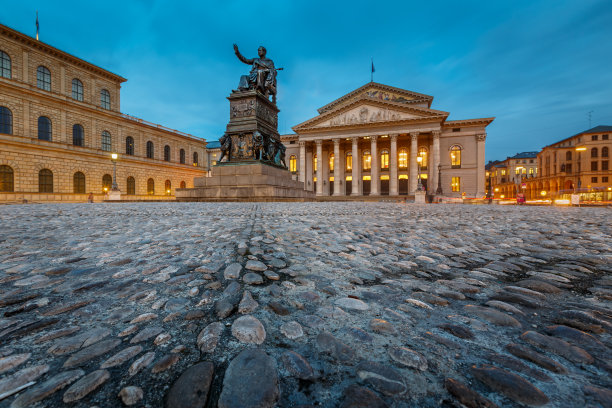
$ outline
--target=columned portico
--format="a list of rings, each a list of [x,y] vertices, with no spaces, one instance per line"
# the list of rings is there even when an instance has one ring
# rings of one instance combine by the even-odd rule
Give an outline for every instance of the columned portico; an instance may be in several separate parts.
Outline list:
[[[377,140],[377,136],[373,135],[375,136],[370,136],[371,148],[371,180],[370,195],[380,195],[380,178],[379,174],[380,168],[378,161]]]
[[[351,195],[355,196],[359,195],[360,175],[361,162],[359,154],[358,147],[359,137],[352,137],[352,166],[351,175],[352,179],[351,186]]]
[[[322,161],[323,155],[322,144],[322,140],[315,140],[316,148],[316,178],[317,176],[316,185],[316,196],[323,196],[323,165]]]
[[[342,180],[343,179],[341,171],[343,174],[344,170],[341,166],[340,155],[340,140],[335,138],[333,142],[334,144],[334,185],[333,196],[339,196],[344,195],[344,192]]]
[[[306,187],[306,142],[300,140],[299,145],[299,181],[303,182]]]
[[[433,165],[429,172],[431,176],[431,182],[430,189],[432,192],[436,191],[438,184],[438,167],[440,163],[440,131],[432,131],[433,138],[432,153],[433,161]]]
[[[389,191],[389,195],[393,196],[398,195],[398,165],[397,144],[398,134],[390,134],[390,176]]]
[[[417,181],[418,183],[417,176],[418,171],[417,168],[417,151],[418,133],[412,131],[410,134],[411,145],[410,150],[410,167],[409,179],[410,181],[409,186],[409,190],[412,194],[417,188]]]

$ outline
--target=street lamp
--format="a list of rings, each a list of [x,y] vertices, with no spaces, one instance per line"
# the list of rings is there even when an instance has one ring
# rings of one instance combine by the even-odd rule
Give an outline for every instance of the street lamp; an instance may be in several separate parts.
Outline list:
[[[421,172],[420,174],[422,159],[423,161],[423,157],[419,155],[417,158],[417,162],[418,178],[417,191],[422,191],[423,189],[423,187],[421,181]]]
[[[438,166],[438,184],[436,192],[437,195],[442,195],[443,193],[441,182],[441,170],[442,166],[440,163]]]
[[[119,190],[116,180],[116,165],[118,158],[118,154],[116,153],[112,153],[111,156],[111,160],[113,163],[113,174],[112,191],[116,191]]]
[[[587,146],[579,146],[574,149],[578,152],[578,166],[581,166],[581,158],[582,152],[587,150]],[[577,179],[577,183],[578,193],[581,187],[581,178],[580,173],[581,169],[575,169],[574,171],[576,174]],[[578,170],[580,171],[575,171]]]

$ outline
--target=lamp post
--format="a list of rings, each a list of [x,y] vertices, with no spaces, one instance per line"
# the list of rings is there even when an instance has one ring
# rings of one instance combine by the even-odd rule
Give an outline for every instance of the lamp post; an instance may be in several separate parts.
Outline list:
[[[116,191],[119,190],[116,180],[116,165],[118,157],[118,154],[116,153],[112,153],[111,156],[111,160],[113,163],[113,174],[112,191]]]
[[[441,170],[442,166],[440,163],[438,166],[438,183],[436,191],[437,196],[438,195],[442,195],[443,193],[441,182]]]
[[[417,184],[417,191],[422,191],[423,189],[423,187],[421,181],[421,172],[420,174],[422,159],[423,161],[423,157],[419,155],[417,158],[418,183]]]
[[[587,150],[587,146],[579,146],[575,148],[576,152],[578,152],[578,166],[581,166],[581,160],[582,152]],[[577,185],[578,193],[580,192],[581,184],[581,178],[580,173],[582,169],[574,169],[574,173],[576,174],[577,180]]]

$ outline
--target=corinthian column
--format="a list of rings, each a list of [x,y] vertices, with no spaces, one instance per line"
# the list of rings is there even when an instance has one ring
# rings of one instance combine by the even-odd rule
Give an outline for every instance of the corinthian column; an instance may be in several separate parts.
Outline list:
[[[416,191],[417,185],[417,149],[417,145],[418,133],[412,132],[410,135],[411,139],[410,158],[409,191],[413,193]]]
[[[485,194],[485,145],[486,133],[475,135],[477,147],[477,190],[476,197],[483,197]]]
[[[299,176],[299,181],[304,183],[304,189],[306,189],[306,142],[300,140],[299,145],[299,171],[298,178]]]
[[[352,140],[352,180],[351,195],[355,196],[359,194],[359,176],[360,158],[358,152],[358,145],[359,137],[353,137]]]
[[[389,191],[389,195],[393,196],[398,195],[398,165],[397,146],[397,142],[398,134],[390,134],[390,176]]]
[[[371,180],[370,195],[380,195],[379,190],[380,178],[379,174],[380,170],[378,162],[377,141],[377,136],[371,136]]]
[[[317,180],[316,189],[316,196],[323,196],[323,177],[322,154],[323,156],[322,149],[322,140],[316,140],[316,161],[317,167],[316,176]]]
[[[439,131],[433,131],[433,150],[432,154],[433,160],[433,168],[428,172],[431,177],[431,182],[430,191],[437,191],[438,181],[438,167],[440,163],[440,136],[441,132]]]
[[[344,192],[340,190],[342,190],[343,183],[341,183],[343,176],[342,178],[343,169],[341,168],[340,151],[340,139],[334,139],[334,191],[333,195],[336,196],[344,195]]]

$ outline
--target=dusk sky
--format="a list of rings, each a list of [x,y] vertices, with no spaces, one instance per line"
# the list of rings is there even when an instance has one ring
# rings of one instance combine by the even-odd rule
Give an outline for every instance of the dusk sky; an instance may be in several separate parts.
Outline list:
[[[283,1],[275,2],[217,1],[212,2],[146,1],[35,1],[3,2],[0,23],[35,37],[35,12],[39,12],[40,40],[128,79],[122,89],[121,112],[202,137],[211,142],[223,134],[229,116],[228,93],[237,87],[239,77],[251,69],[236,59],[231,45],[236,42],[247,59],[256,56],[258,45],[264,45],[277,67],[285,67],[278,77],[279,133],[292,133],[291,127],[316,115],[316,109],[370,81],[370,58],[374,59],[376,82],[434,96],[432,108],[450,112],[449,120],[496,116],[496,120],[487,128],[486,159],[501,159],[521,151],[536,151],[544,146],[589,128],[588,112],[592,111],[592,126],[612,124],[612,0],[561,1],[409,1]]]

